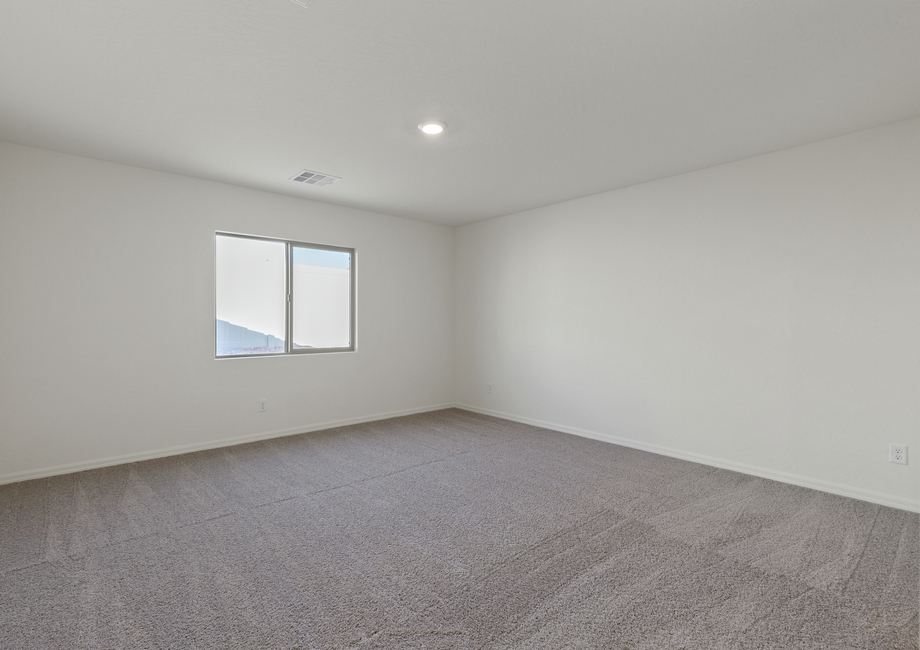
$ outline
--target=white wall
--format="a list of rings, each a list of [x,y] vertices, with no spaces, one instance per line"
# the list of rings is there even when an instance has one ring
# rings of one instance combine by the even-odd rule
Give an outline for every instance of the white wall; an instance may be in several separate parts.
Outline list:
[[[472,408],[911,509],[920,509],[920,119],[459,228],[457,232],[457,401]],[[911,444],[910,466],[887,463],[888,442]]]
[[[0,143],[0,482],[159,454],[171,450],[218,445],[245,437],[300,431],[341,420],[349,421],[440,406],[453,401],[453,229],[216,183]],[[214,356],[214,230],[241,232],[357,248],[358,261],[358,352],[352,353],[215,361]],[[98,330],[108,331],[104,346],[92,344]],[[269,412],[257,413],[258,399],[268,398]]]

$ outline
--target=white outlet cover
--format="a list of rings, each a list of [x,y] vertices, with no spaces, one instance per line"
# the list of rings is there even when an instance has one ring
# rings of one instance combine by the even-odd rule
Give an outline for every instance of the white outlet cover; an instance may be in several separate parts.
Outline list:
[[[907,465],[907,456],[908,450],[906,445],[895,443],[891,443],[889,446],[889,462],[903,464]]]

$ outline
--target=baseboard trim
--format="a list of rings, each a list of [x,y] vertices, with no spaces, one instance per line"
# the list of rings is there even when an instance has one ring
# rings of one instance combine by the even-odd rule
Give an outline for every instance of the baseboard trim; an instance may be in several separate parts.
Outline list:
[[[231,446],[268,439],[300,434],[356,424],[451,408],[453,404],[449,403],[376,414],[278,430],[263,432],[219,440],[162,448],[154,450],[108,457],[94,460],[71,463],[2,475],[0,475],[0,485],[112,466]]]
[[[205,442],[158,449],[0,475],[0,485],[123,464],[231,446],[275,438],[451,408],[456,408],[627,447],[760,477],[904,510],[920,513],[920,500],[912,500],[877,492],[736,462],[659,445],[651,444],[611,434],[603,433],[469,405],[447,403],[344,419]]]
[[[456,408],[570,434],[689,461],[790,484],[912,512],[920,512],[920,500],[912,500],[877,492],[755,466],[745,464],[663,446],[643,442],[610,434],[602,433],[487,409],[465,404],[454,404]]]

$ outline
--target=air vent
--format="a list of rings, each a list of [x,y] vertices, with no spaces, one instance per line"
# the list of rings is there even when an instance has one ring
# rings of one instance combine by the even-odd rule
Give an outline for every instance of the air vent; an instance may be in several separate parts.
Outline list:
[[[330,185],[337,181],[338,181],[342,178],[311,171],[305,170],[290,180],[297,182],[322,187]]]

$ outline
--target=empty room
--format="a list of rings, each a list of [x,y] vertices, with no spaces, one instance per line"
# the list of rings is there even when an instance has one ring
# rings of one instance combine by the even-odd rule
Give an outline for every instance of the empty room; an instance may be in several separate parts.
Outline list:
[[[920,2],[909,0],[463,2],[336,0],[90,0],[82,3],[5,1],[0,10],[0,641],[2,650],[167,649],[751,650],[800,649],[918,650],[920,646],[920,157]]]

